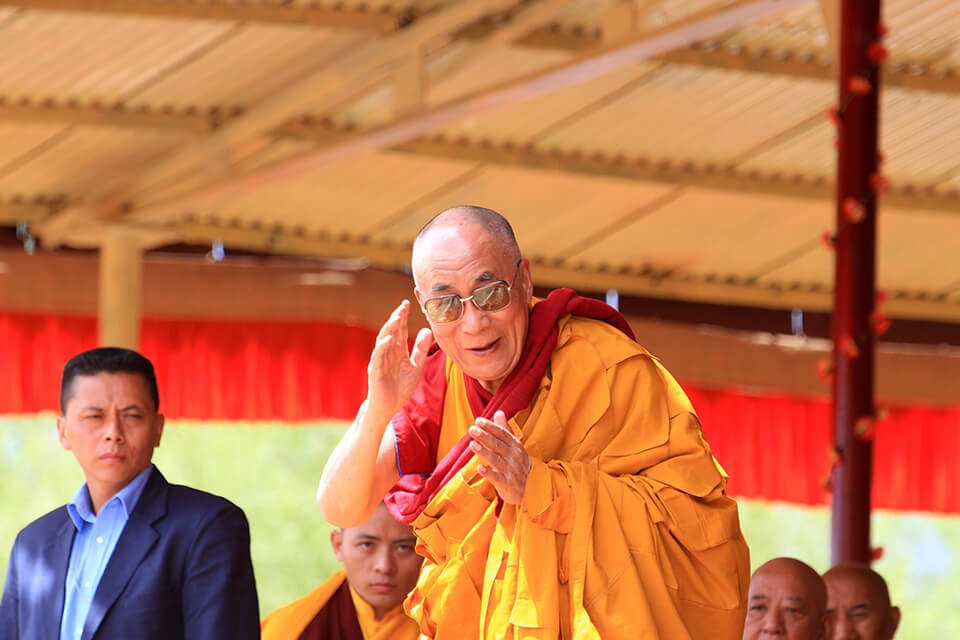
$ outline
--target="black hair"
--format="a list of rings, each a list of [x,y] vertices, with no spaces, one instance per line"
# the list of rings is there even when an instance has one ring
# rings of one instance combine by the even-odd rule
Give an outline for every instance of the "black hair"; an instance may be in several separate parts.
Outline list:
[[[60,398],[61,412],[65,414],[67,404],[73,393],[73,382],[77,376],[92,376],[101,373],[131,373],[141,376],[144,380],[155,410],[159,410],[159,392],[153,365],[149,360],[134,350],[117,347],[100,347],[76,354],[64,366],[62,378]]]

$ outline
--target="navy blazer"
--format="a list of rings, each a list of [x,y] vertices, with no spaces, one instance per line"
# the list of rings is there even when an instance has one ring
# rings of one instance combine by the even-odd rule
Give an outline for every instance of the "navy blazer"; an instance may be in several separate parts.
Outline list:
[[[119,539],[96,592],[82,634],[82,640],[243,640],[260,638],[258,604],[250,551],[249,525],[242,510],[225,499],[184,486],[169,484],[155,468]],[[63,506],[29,524],[19,533],[13,547],[0,608],[0,640],[58,640],[64,604],[65,582],[75,527]]]

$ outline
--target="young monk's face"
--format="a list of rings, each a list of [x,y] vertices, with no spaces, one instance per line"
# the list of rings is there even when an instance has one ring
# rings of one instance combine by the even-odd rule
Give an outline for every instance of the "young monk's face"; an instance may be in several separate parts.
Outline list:
[[[464,298],[471,296],[476,289],[499,280],[511,284],[509,305],[497,311],[482,311],[470,301],[464,303],[462,316],[457,320],[445,323],[430,323],[434,337],[442,350],[469,376],[478,380],[487,390],[494,392],[519,362],[527,334],[532,287],[527,261],[519,261],[502,248],[495,237],[476,224],[467,222],[461,225],[442,226],[431,231],[418,254],[415,266],[417,285],[415,293],[420,304],[435,297],[451,294]]]
[[[334,531],[330,536],[337,558],[343,562],[348,582],[361,598],[373,607],[377,620],[401,603],[414,586],[418,578],[422,560],[415,550],[415,539],[410,526],[394,519],[382,503],[366,522],[356,527]]]

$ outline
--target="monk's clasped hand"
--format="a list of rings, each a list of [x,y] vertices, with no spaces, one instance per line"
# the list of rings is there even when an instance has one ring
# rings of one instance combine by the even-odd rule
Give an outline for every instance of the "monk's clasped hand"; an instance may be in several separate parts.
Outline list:
[[[511,431],[507,423],[505,415],[502,411],[496,411],[493,421],[482,418],[478,419],[476,424],[470,427],[469,434],[474,440],[470,446],[479,458],[478,472],[489,480],[506,504],[520,504],[523,499],[526,483],[531,467],[531,459],[520,441]]]

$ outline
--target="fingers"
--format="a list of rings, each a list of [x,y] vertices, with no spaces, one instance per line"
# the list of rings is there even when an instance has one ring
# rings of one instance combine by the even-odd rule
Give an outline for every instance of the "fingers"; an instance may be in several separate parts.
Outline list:
[[[424,328],[419,331],[411,354],[411,361],[416,368],[422,368],[425,362],[428,353],[433,341],[433,335],[430,329]]]
[[[495,412],[493,421],[483,418],[477,419],[475,427],[471,427],[470,434],[476,439],[486,443],[495,441],[506,447],[516,447],[523,448],[520,442],[510,429],[503,411]],[[475,429],[477,434],[474,434]]]
[[[504,412],[496,412],[494,420],[478,419],[477,424],[470,427],[469,432],[474,441],[469,445],[481,461],[478,467],[478,472],[491,481],[498,493],[507,503],[516,504],[522,500],[526,482],[530,467],[530,459],[522,444],[508,429]]]
[[[378,333],[377,339],[388,335],[395,339],[398,337],[401,330],[406,332],[406,320],[409,310],[410,304],[408,300],[403,300],[393,311]],[[404,340],[406,339],[404,334]]]

